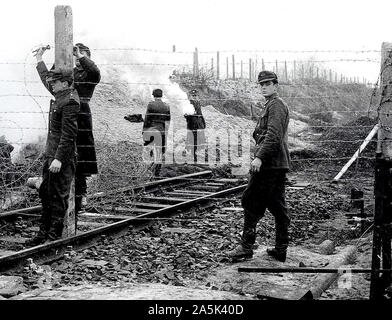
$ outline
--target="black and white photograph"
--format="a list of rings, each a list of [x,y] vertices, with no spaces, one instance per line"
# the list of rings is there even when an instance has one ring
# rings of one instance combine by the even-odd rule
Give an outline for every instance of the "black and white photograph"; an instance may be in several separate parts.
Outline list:
[[[320,303],[387,302],[392,300],[391,236],[392,232],[392,2],[384,0],[365,1],[255,0],[231,1],[205,0],[131,1],[53,0],[3,0],[0,15],[0,304],[51,301],[122,301],[130,304],[137,319],[250,319],[250,314],[272,303],[278,313],[294,301],[308,305]]]

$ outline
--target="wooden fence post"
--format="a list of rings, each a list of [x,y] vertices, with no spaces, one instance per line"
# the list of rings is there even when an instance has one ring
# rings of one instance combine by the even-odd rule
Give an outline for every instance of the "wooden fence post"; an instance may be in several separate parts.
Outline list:
[[[293,64],[293,81],[297,80],[296,79],[296,62],[294,59]]]
[[[229,79],[229,59],[230,58],[226,57],[226,79]]]
[[[56,68],[60,68],[72,71],[73,69],[73,21],[72,8],[69,6],[63,6],[57,5],[54,10],[55,30],[55,64]],[[71,183],[70,193],[68,201],[68,208],[64,218],[62,237],[65,238],[76,235],[75,191],[75,181],[74,177]]]
[[[252,60],[253,59],[249,58],[249,81],[252,81]]]
[[[287,61],[285,61],[285,68],[284,66],[285,70],[284,68],[285,72],[285,78],[286,82],[288,82],[288,78],[287,65]]]
[[[198,50],[196,46],[194,54],[194,63],[195,71],[194,73],[197,79],[199,76],[199,67],[198,54]]]
[[[372,267],[370,291],[370,299],[375,300],[382,300],[386,288],[391,285],[392,274],[389,272],[381,274],[376,271],[380,268],[382,262],[382,269],[391,269],[391,214],[390,205],[392,198],[391,177],[392,179],[392,132],[390,128],[392,127],[392,99],[392,43],[387,43],[383,42],[381,52],[381,65],[380,88],[382,89],[378,120],[380,126],[376,151],[376,159],[374,191],[375,201],[373,236],[372,261]]]
[[[232,58],[232,69],[233,75],[233,79],[234,81],[236,77],[235,76],[235,57],[233,53]]]
[[[218,50],[217,52],[217,80],[219,80],[220,76],[220,54]]]

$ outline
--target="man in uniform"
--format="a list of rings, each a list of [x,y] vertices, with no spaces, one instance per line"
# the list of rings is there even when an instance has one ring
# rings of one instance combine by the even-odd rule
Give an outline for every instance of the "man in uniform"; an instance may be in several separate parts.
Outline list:
[[[92,117],[89,102],[94,92],[95,87],[99,83],[101,78],[100,71],[96,65],[91,59],[91,53],[88,47],[81,43],[77,43],[74,48],[75,63],[74,74],[74,86],[78,93],[80,98],[80,111],[78,115],[78,126],[77,147],[78,159],[76,168],[75,185],[75,208],[77,213],[87,202],[87,186],[86,179],[93,174],[97,174],[98,170],[93,132]]]
[[[11,169],[13,165],[11,159],[11,154],[14,149],[12,145],[8,143],[4,136],[0,136],[0,182],[2,186],[9,185],[12,181],[12,171],[16,171]]]
[[[194,89],[189,92],[189,98],[190,102],[194,107],[195,111],[194,114],[188,115],[190,114],[185,114],[184,116],[187,122],[187,130],[186,151],[193,154],[194,162],[197,162],[197,148],[201,149],[201,146],[205,145],[205,135],[204,130],[206,126],[205,120],[202,114],[201,107],[200,99],[199,99],[197,90]]]
[[[91,112],[89,102],[93,94],[95,87],[101,80],[100,71],[93,61],[90,59],[91,55],[90,49],[82,43],[77,43],[74,48],[75,66],[73,70],[74,78],[74,87],[78,93],[80,98],[80,110],[78,114],[78,126],[77,147],[78,159],[76,168],[75,185],[75,209],[77,213],[81,208],[86,205],[87,186],[86,179],[93,174],[97,174],[98,172],[94,139],[93,132]],[[46,66],[41,57],[47,48],[41,48],[41,51],[36,55],[38,64],[41,70],[47,70]]]
[[[72,86],[73,79],[72,70],[67,71],[59,69],[55,69],[48,71],[45,65],[38,63],[37,69],[41,79],[45,86],[55,97],[55,101],[51,100],[49,116],[48,134],[46,144],[44,156],[43,175],[43,180],[39,190],[39,194],[42,204],[42,208],[40,228],[38,233],[28,244],[38,245],[48,240],[55,240],[61,238],[63,229],[63,224],[65,215],[68,208],[68,200],[72,181],[75,175],[76,149],[76,141],[78,129],[77,124],[77,117],[80,107],[79,97],[77,92]],[[39,49],[37,56],[42,59],[43,49]]]
[[[256,227],[258,222],[263,216],[267,208],[275,218],[275,247],[267,250],[268,255],[281,262],[285,261],[289,238],[288,231],[290,220],[285,200],[285,182],[290,163],[290,158],[288,148],[288,138],[289,110],[286,104],[277,94],[278,80],[275,73],[268,71],[261,71],[258,76],[258,83],[260,84],[262,93],[266,100],[264,108],[253,133],[256,144],[255,157],[251,164],[251,173],[248,185],[242,197],[242,205],[244,209],[244,225],[240,245],[228,253],[233,260],[251,258],[253,254],[253,247],[256,237]]]
[[[161,161],[164,162],[164,156],[166,149],[166,139],[171,117],[170,114],[170,107],[164,102],[162,100],[163,93],[161,89],[154,89],[152,93],[154,100],[149,103],[147,107],[146,114],[144,119],[143,132],[143,138],[145,146],[152,144],[155,152],[154,156],[158,164],[155,165],[154,173],[157,177],[159,175],[161,167]]]

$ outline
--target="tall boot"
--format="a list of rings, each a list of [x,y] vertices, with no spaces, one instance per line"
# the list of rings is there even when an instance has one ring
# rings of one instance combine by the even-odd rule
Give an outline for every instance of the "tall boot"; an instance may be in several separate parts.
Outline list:
[[[54,220],[49,230],[48,235],[48,240],[53,241],[62,238],[63,226],[63,221],[61,220]]]

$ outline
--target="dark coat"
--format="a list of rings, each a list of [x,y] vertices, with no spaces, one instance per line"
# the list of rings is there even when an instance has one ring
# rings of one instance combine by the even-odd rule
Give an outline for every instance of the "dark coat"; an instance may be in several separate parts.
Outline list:
[[[101,78],[100,71],[93,61],[87,57],[82,57],[79,61],[82,67],[82,69],[74,68],[74,86],[80,97],[81,102],[80,107],[80,111],[78,115],[78,135],[77,139],[78,161],[76,169],[76,174],[89,175],[98,173],[98,169],[97,164],[92,121],[91,110],[89,105],[89,101],[94,92],[95,86],[99,83]]]
[[[37,70],[42,81],[46,88],[55,96],[55,100],[51,100],[50,105],[49,117],[48,132],[44,156],[47,158],[53,158],[58,160],[63,163],[66,163],[74,159],[76,155],[76,139],[78,131],[77,118],[80,107],[79,95],[75,89],[71,88],[55,93],[52,90],[46,81],[48,71],[45,64],[41,62],[37,64]]]
[[[191,115],[187,115],[185,116],[187,123],[187,129],[190,130],[194,130],[205,129],[206,125],[205,120],[202,114],[200,101],[196,100],[190,100],[190,103],[194,106],[195,110],[195,114]]]
[[[150,129],[155,129],[163,133],[167,133],[169,123],[168,123],[171,119],[170,108],[165,102],[157,100],[158,101],[152,101],[148,104],[144,120],[143,132]]]
[[[285,102],[274,93],[267,101],[253,133],[253,137],[256,142],[256,147],[255,156],[262,160],[262,165],[261,169],[283,169],[288,170],[290,166],[290,157],[288,149],[288,134],[289,114],[289,110]]]

